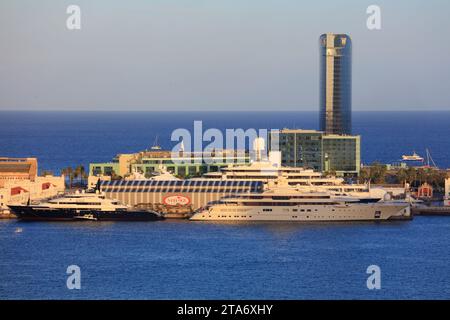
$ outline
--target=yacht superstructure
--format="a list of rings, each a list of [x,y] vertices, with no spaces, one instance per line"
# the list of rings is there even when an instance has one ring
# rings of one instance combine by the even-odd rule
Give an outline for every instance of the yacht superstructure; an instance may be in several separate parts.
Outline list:
[[[366,202],[376,202],[385,198],[386,191],[379,188],[370,188],[370,184],[346,184],[342,178],[331,176],[327,176],[322,173],[309,169],[298,167],[285,167],[271,162],[267,160],[263,161],[256,161],[247,166],[237,165],[231,165],[225,168],[222,168],[220,172],[212,172],[204,174],[202,178],[220,180],[239,180],[262,181],[266,184],[276,184],[281,180],[291,186],[294,186],[303,190],[314,190],[318,192],[331,192],[337,195],[346,195],[359,198]]]
[[[424,158],[420,156],[414,151],[412,155],[402,155],[402,160],[405,161],[424,161]]]

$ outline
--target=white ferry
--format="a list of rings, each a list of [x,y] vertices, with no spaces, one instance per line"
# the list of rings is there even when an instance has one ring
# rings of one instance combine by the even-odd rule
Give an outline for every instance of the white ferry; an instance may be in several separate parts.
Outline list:
[[[424,158],[420,156],[415,152],[413,152],[413,155],[402,155],[402,160],[405,161],[424,161]]]

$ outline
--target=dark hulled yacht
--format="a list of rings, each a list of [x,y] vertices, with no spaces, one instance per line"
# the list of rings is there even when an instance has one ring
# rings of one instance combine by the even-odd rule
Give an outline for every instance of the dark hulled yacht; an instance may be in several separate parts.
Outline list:
[[[17,205],[9,205],[10,210],[20,219],[25,220],[58,221],[90,220],[107,221],[150,221],[164,219],[164,217],[157,212],[145,210],[135,210],[114,200],[106,198],[102,193],[78,193],[70,194],[61,197],[52,199],[46,202],[37,204]]]

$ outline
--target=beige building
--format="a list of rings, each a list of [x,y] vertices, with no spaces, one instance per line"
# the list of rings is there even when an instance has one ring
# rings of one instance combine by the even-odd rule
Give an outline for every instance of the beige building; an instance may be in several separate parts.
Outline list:
[[[55,196],[59,193],[65,192],[65,181],[64,176],[38,176],[37,171],[37,158],[0,158],[0,215],[9,213],[8,204],[23,204],[28,202],[28,200],[33,201],[41,200]]]
[[[21,181],[23,180],[34,181],[38,171],[37,160],[36,158],[14,158],[0,157],[0,188],[4,186],[8,182]]]

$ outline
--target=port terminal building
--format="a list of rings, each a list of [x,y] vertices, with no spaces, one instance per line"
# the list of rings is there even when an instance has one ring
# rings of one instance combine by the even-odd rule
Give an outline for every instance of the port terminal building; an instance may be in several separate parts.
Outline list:
[[[281,161],[283,166],[294,167],[301,167],[313,169],[320,172],[333,172],[338,176],[358,176],[361,166],[361,137],[357,135],[333,134],[328,134],[322,131],[297,129],[283,129],[270,131],[269,139],[277,139],[279,143],[273,142],[268,144],[271,146],[278,145],[282,157]]]
[[[171,208],[187,209],[187,211],[192,212],[222,198],[242,193],[258,193],[263,191],[263,182],[259,181],[220,181],[204,179],[186,180],[125,180],[100,181],[100,190],[105,193],[106,197],[119,200],[123,203],[136,207],[161,211],[167,211]]]
[[[157,172],[162,168],[177,176],[186,177],[199,176],[208,172],[215,172],[231,164],[248,164],[250,161],[249,153],[244,151],[228,150],[224,150],[209,152],[173,152],[165,150],[148,150],[131,154],[118,154],[111,162],[101,163],[91,163],[89,166],[89,174],[92,176],[108,176],[115,175],[125,177],[136,172],[141,173],[149,177],[152,173]]]

